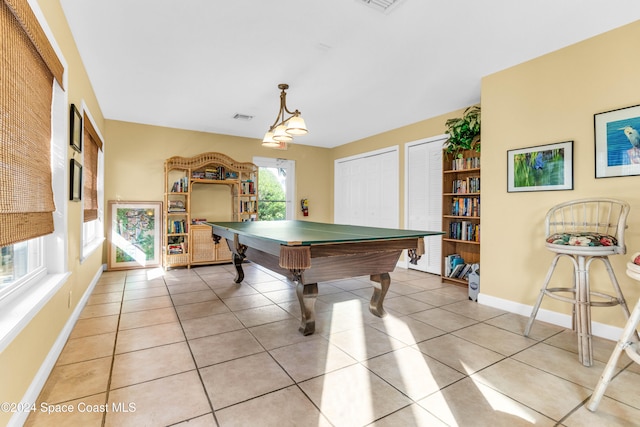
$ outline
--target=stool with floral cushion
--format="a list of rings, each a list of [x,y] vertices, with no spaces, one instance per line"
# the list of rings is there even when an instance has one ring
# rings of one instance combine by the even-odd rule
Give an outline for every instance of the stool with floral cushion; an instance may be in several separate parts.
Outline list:
[[[587,405],[587,408],[592,411],[596,411],[602,397],[612,379],[615,372],[618,361],[623,351],[631,358],[633,362],[640,364],[640,343],[638,339],[637,327],[640,322],[640,299],[632,312],[615,347]],[[633,279],[640,281],[640,252],[633,255],[630,262],[627,263],[627,275]]]
[[[593,358],[591,324],[591,307],[599,307],[620,305],[626,317],[629,318],[629,310],[608,257],[613,255],[626,253],[624,237],[630,206],[625,201],[603,198],[590,198],[566,202],[555,206],[548,211],[545,220],[546,241],[545,247],[556,254],[552,262],[523,334],[528,337],[544,295],[573,304],[572,321],[572,328],[577,332],[579,361],[586,366],[591,366]],[[608,273],[615,294],[592,291],[589,282],[589,272],[591,264],[594,260],[602,261]],[[574,269],[574,279],[571,287],[548,287],[558,261],[565,256],[572,262]]]

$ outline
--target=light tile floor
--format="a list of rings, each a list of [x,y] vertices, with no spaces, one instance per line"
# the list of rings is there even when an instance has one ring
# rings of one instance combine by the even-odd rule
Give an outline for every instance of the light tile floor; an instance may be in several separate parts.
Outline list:
[[[515,426],[520,425],[607,426],[640,424],[640,369],[624,356],[620,365],[621,373],[613,380],[596,414],[584,408],[615,343],[595,338],[595,366],[586,369],[577,360],[576,337],[571,331],[537,321],[529,339],[521,335],[527,318],[470,302],[465,289],[441,283],[439,277],[401,268],[392,273],[392,285],[384,304],[388,314],[383,320],[368,313],[368,303],[372,290],[367,276],[318,284],[316,334],[305,337],[298,332],[299,307],[294,288],[285,278],[248,263],[243,284],[234,284],[234,266],[226,265],[164,271],[158,269],[103,273],[38,399],[37,408],[72,408],[73,413],[34,411],[25,423],[30,426],[354,426]]]

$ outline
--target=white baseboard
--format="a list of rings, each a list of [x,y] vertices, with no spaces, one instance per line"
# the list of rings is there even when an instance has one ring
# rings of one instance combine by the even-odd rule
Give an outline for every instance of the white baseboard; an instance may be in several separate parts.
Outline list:
[[[479,293],[478,298],[478,303],[484,305],[500,309],[509,312],[525,316],[530,316],[533,306],[523,304]],[[571,328],[571,316],[567,314],[563,314],[556,312],[540,308],[535,319],[566,328]],[[619,339],[624,328],[615,327],[597,322],[592,322],[592,335],[614,341]]]
[[[103,271],[102,265],[94,276],[90,284],[63,328],[26,392],[21,402],[27,402],[34,405],[43,388],[79,317],[95,287]],[[9,421],[8,426],[10,427],[14,426],[18,427],[24,424],[29,414],[29,411],[17,411]]]

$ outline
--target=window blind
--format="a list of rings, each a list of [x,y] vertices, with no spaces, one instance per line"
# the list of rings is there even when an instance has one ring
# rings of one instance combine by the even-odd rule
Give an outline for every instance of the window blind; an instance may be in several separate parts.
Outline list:
[[[83,124],[84,130],[84,154],[83,177],[84,220],[84,223],[98,219],[97,181],[98,165],[98,150],[102,150],[102,142],[86,114],[84,114]]]
[[[53,214],[54,208],[51,174],[51,108],[54,77],[61,85],[64,69],[26,0],[2,0],[0,15],[0,112],[0,247],[48,234],[53,231]]]

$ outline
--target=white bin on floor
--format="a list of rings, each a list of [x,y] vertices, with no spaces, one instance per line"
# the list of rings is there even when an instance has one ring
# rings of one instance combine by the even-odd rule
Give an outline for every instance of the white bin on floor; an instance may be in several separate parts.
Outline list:
[[[478,296],[479,292],[479,286],[480,276],[479,278],[480,269],[479,264],[475,263],[477,264],[472,264],[471,268],[471,272],[469,273],[468,280],[468,286],[469,298],[470,300],[477,301]]]

